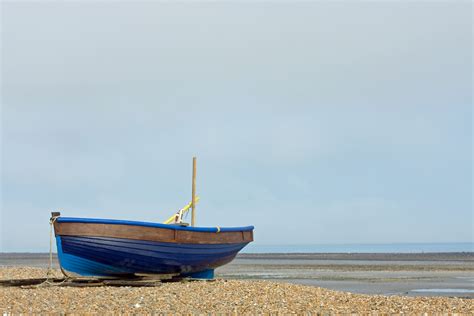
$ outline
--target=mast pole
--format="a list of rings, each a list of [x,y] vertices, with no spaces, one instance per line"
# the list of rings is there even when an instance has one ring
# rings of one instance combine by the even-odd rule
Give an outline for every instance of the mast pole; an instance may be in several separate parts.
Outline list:
[[[193,157],[193,164],[192,183],[192,199],[191,203],[192,209],[192,215],[191,226],[195,226],[195,211],[196,205],[195,205],[196,181],[196,157]]]

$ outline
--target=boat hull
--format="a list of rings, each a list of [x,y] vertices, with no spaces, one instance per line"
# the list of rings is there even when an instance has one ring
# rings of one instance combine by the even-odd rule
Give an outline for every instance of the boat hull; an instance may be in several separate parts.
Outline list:
[[[59,260],[61,267],[65,270],[82,276],[121,277],[142,274],[170,274],[184,276],[212,277],[213,269],[232,261],[240,250],[253,240],[253,227],[233,228],[198,228],[148,223],[120,221],[59,218],[54,223]]]

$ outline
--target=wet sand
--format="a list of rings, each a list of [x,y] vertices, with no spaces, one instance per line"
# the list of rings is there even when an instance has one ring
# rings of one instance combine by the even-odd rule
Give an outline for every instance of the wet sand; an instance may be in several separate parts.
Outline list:
[[[364,294],[398,295],[413,296],[440,296],[474,298],[474,253],[429,253],[425,254],[257,254],[245,254],[241,255],[229,265],[217,269],[217,276],[228,279],[246,279],[267,280],[316,286],[341,291]]]

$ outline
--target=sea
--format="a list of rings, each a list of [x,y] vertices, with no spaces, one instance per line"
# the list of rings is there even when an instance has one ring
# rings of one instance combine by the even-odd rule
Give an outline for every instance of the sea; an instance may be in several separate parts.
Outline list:
[[[474,242],[446,242],[444,243],[402,243],[358,244],[305,244],[283,245],[263,245],[256,243],[252,243],[242,250],[242,253],[323,253],[447,253],[474,252]]]

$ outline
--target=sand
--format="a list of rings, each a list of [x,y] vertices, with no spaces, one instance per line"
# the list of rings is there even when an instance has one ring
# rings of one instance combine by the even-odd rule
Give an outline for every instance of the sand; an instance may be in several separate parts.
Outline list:
[[[441,313],[474,314],[474,300],[462,298],[434,297],[416,297],[369,295],[354,294],[315,287],[266,281],[218,279],[212,282],[201,281],[187,282],[161,283],[154,287],[71,287],[57,286],[25,288],[11,287],[0,287],[0,313],[9,314],[29,313],[100,314],[132,313],[137,314],[168,314],[172,313],[183,314],[250,314],[329,313]],[[16,267],[0,268],[0,279],[21,278],[36,278],[45,276],[47,270],[40,268]],[[56,270],[54,275],[61,276],[60,272]]]

